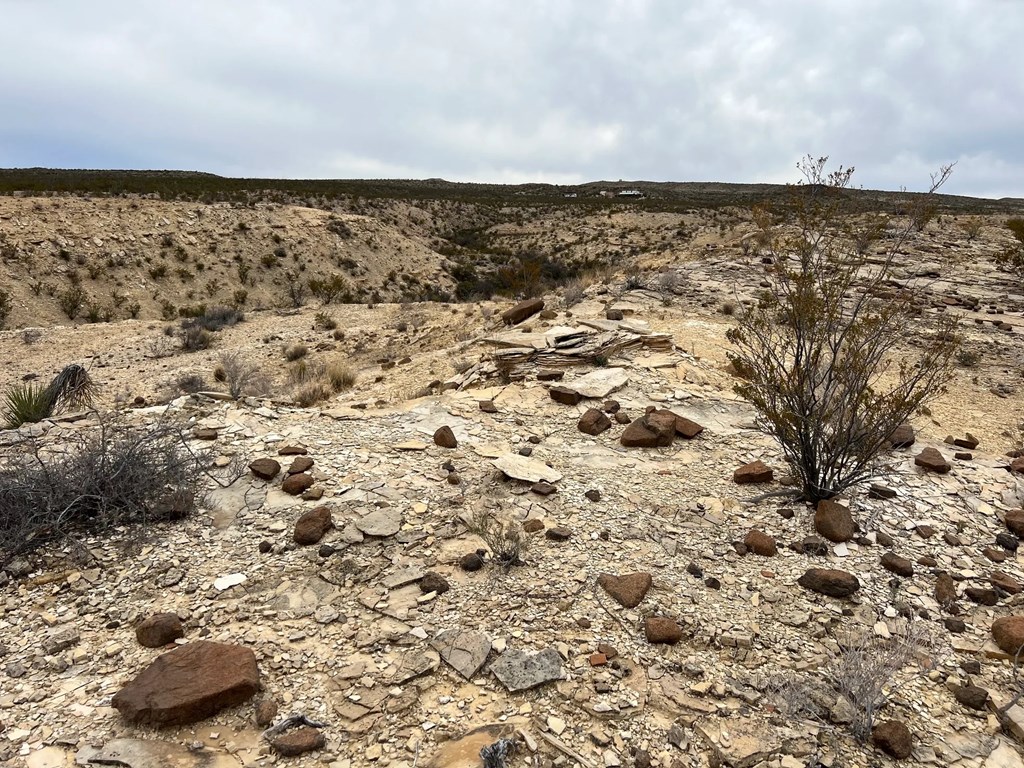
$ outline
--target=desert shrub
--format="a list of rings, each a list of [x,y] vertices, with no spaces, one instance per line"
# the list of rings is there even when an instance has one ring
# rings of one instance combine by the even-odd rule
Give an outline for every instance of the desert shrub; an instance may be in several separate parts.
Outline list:
[[[206,330],[213,331],[219,331],[225,327],[232,326],[244,320],[244,313],[234,307],[220,305],[216,305],[206,309],[205,307],[201,314],[195,318],[195,322]]]
[[[1024,280],[1024,218],[1011,218],[1006,221],[1006,226],[1014,237],[1016,242],[997,256],[996,261],[1003,268]]]
[[[624,288],[626,291],[642,289],[645,287],[644,278],[638,273],[634,273],[627,276],[624,283]]]
[[[39,341],[43,336],[43,329],[35,327],[24,328],[21,335],[23,343],[30,345]]]
[[[582,279],[577,278],[566,283],[563,290],[563,303],[566,308],[572,307],[580,303],[585,297],[585,285]]]
[[[334,331],[337,327],[337,322],[329,313],[322,311],[316,313],[314,320],[314,329],[321,331]]]
[[[8,318],[12,310],[12,301],[10,295],[7,291],[0,289],[0,331],[5,327]]]
[[[345,363],[340,360],[335,360],[328,364],[325,370],[325,375],[332,388],[335,392],[340,392],[351,388],[355,383],[357,378],[355,372],[350,369]]]
[[[264,394],[270,391],[270,381],[262,371],[259,365],[246,359],[237,351],[221,353],[214,375],[216,381],[226,384],[230,396],[236,400],[246,395],[257,395]]]
[[[239,309],[247,303],[248,295],[248,291],[244,289],[236,289],[232,295],[232,305],[235,309]]]
[[[979,364],[981,357],[979,353],[973,350],[962,348],[956,353],[956,360],[959,366],[966,368],[974,368]]]
[[[70,320],[74,320],[78,315],[88,299],[84,290],[79,285],[75,284],[58,294],[57,299],[59,307]]]
[[[505,569],[521,564],[528,543],[519,524],[514,522],[500,520],[494,515],[483,510],[476,510],[467,523],[467,527],[470,532],[480,537],[491,554],[492,560],[495,564]]]
[[[175,383],[179,391],[190,394],[208,389],[205,379],[199,373],[188,373],[180,375],[177,379]]]
[[[886,244],[886,252],[870,272],[860,270],[865,263],[844,232],[843,190],[848,186],[853,169],[825,172],[826,159],[805,159],[799,166],[806,179],[793,187],[776,223],[768,223],[762,238],[772,263],[764,272],[769,286],[755,304],[745,309],[727,335],[734,348],[730,355],[734,368],[747,375],[735,390],[757,408],[759,427],[779,443],[809,502],[831,497],[873,475],[876,460],[894,430],[941,390],[949,377],[958,342],[955,317],[938,319],[932,333],[913,343],[913,349],[895,364],[890,355],[917,318],[910,290],[894,295],[885,289],[893,275],[894,260],[913,228],[912,222]],[[931,193],[947,178],[949,167],[933,178]]]
[[[91,405],[96,391],[95,385],[85,368],[76,364],[71,364],[62,369],[46,387],[30,382],[12,387],[5,393],[1,411],[8,428],[16,428],[25,423],[36,423],[68,408],[85,407]]]
[[[736,304],[731,301],[726,301],[721,304],[720,309],[721,313],[727,316],[733,316],[736,311]]]
[[[301,407],[310,407],[329,398],[335,393],[329,382],[322,378],[316,378],[300,386],[293,395],[294,402]]]
[[[283,351],[285,359],[289,362],[294,362],[303,358],[308,354],[308,348],[305,344],[295,343],[286,346]]]
[[[326,225],[327,230],[346,240],[354,235],[353,231],[345,221],[331,216]]]
[[[984,219],[975,216],[964,219],[958,222],[959,227],[964,231],[969,241],[975,240],[980,234],[984,226]]]
[[[49,451],[33,440],[0,465],[0,566],[48,541],[58,540],[83,533],[98,533],[119,526],[183,518],[193,512],[201,501],[199,486],[202,459],[185,450],[178,433],[167,425],[140,427],[114,424],[104,419],[97,430],[65,439],[60,451]]]
[[[348,303],[351,299],[351,290],[347,279],[342,275],[336,273],[325,279],[313,278],[308,279],[309,290],[321,301],[325,304],[339,303]]]
[[[180,338],[182,351],[193,352],[207,349],[212,345],[214,337],[212,333],[198,325],[187,325],[182,328]]]

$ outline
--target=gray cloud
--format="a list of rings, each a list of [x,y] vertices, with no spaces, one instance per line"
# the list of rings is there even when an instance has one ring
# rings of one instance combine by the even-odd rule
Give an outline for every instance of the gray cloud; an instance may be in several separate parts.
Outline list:
[[[870,187],[921,189],[940,163],[959,161],[947,192],[988,196],[1024,196],[1024,5],[1016,0],[859,0],[702,0],[406,0],[346,1],[220,0],[213,2],[0,0],[0,41],[5,75],[0,80],[0,166],[192,168],[230,175],[310,177],[442,177],[454,180],[571,182],[598,179],[792,181],[797,160],[809,151],[858,168],[857,183]]]

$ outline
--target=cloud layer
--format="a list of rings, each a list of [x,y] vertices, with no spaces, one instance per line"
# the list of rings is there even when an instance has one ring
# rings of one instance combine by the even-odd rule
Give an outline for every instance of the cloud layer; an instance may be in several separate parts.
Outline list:
[[[855,182],[866,187],[922,189],[941,163],[959,162],[946,193],[1024,198],[1024,5],[1016,0],[805,0],[374,0],[227,0],[207,1],[0,0],[0,41],[5,75],[0,80],[0,166],[196,169],[235,176],[444,178],[463,181],[568,183],[599,179],[757,182],[793,180],[800,156],[826,154],[858,169]]]

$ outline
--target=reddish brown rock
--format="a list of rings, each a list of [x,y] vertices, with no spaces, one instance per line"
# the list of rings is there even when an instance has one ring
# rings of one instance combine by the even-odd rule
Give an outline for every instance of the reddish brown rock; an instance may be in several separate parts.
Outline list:
[[[443,448],[454,449],[458,447],[458,441],[452,430],[449,426],[445,425],[437,429],[433,435],[433,440],[436,445]]]
[[[850,510],[845,506],[837,502],[829,500],[822,500],[817,503],[814,521],[816,531],[825,538],[835,543],[846,542],[853,539],[856,531],[856,527]]]
[[[934,595],[937,603],[943,608],[947,610],[954,605],[957,597],[956,587],[956,583],[952,577],[947,572],[942,572],[937,575],[934,590]]]
[[[773,470],[760,460],[756,460],[741,467],[734,472],[733,479],[738,484],[748,484],[769,482],[773,480]]]
[[[308,449],[304,446],[299,444],[282,444],[278,450],[278,454],[282,456],[288,456],[305,455],[308,453]]]
[[[193,429],[192,436],[194,439],[211,441],[216,440],[218,436],[218,432],[216,429],[207,427],[197,427]]]
[[[936,448],[930,447],[925,447],[915,458],[915,464],[926,470],[941,474],[949,473],[951,467],[948,462]]]
[[[1016,458],[1011,461],[1010,466],[1010,472],[1024,473],[1024,455]]]
[[[498,409],[495,403],[491,400],[482,400],[478,402],[478,406],[480,411],[486,413],[497,413]]]
[[[274,738],[271,742],[271,746],[279,754],[286,757],[295,756],[323,748],[326,743],[325,735],[317,729],[307,726],[302,726],[287,731],[283,734]]]
[[[582,416],[579,420],[577,426],[579,431],[592,436],[597,436],[611,427],[611,420],[600,410],[593,408],[589,408]]]
[[[881,560],[881,565],[887,570],[902,577],[908,578],[914,576],[914,570],[912,562],[908,559],[897,555],[890,551],[882,555]]]
[[[297,496],[308,490],[314,483],[314,478],[309,473],[298,473],[285,478],[281,485],[281,490],[291,495]]]
[[[798,580],[799,584],[805,588],[824,595],[837,598],[845,598],[855,593],[860,587],[859,579],[852,574],[841,570],[831,569],[819,569],[813,568],[807,570]]]
[[[288,474],[296,474],[309,471],[314,465],[314,460],[310,457],[306,455],[299,455],[292,461],[287,471]]]
[[[882,722],[875,726],[872,732],[872,742],[880,749],[894,758],[902,760],[911,756],[913,747],[911,734],[906,725],[901,722],[892,720]]]
[[[775,539],[771,536],[757,529],[753,529],[747,533],[743,541],[747,549],[757,555],[765,557],[774,557],[777,553],[777,545]]]
[[[522,525],[524,532],[529,533],[533,533],[541,531],[545,529],[544,523],[538,519],[529,519],[524,521]]]
[[[641,572],[622,575],[601,574],[598,579],[598,583],[617,603],[626,608],[633,608],[640,604],[652,585],[652,578],[649,573]]]
[[[245,646],[198,641],[177,648],[159,656],[135,678],[113,696],[112,705],[128,722],[157,726],[193,723],[215,714],[224,708],[237,705],[252,697],[259,689],[259,674],[254,653]]]
[[[909,423],[905,423],[896,428],[889,439],[890,446],[894,448],[906,448],[912,446],[916,440],[916,436],[914,428]]]
[[[262,699],[256,706],[254,716],[254,720],[257,726],[264,729],[268,727],[272,724],[278,713],[279,709],[277,703],[270,699]]]
[[[958,447],[964,448],[970,451],[975,450],[978,446],[980,441],[968,431],[963,438],[956,438],[953,440],[953,444]]]
[[[147,618],[136,627],[136,639],[143,647],[156,648],[164,646],[184,636],[184,630],[181,622],[177,614],[168,612],[155,614]]]
[[[322,538],[333,526],[333,522],[330,507],[322,506],[305,512],[297,521],[293,533],[293,540],[298,544],[304,546],[317,544]]]
[[[1007,513],[1005,519],[1005,524],[1010,531],[1019,538],[1024,538],[1024,509],[1019,510],[1013,510]]]
[[[512,325],[517,324],[525,320],[544,309],[544,301],[539,298],[523,300],[511,308],[503,312],[501,316],[503,321],[507,325]]]
[[[652,447],[666,447],[672,444],[675,433],[675,417],[658,416],[653,412],[631,422],[622,433],[620,441],[623,446],[647,448]]]
[[[249,468],[253,475],[261,479],[269,481],[273,479],[279,473],[281,468],[279,463],[275,460],[268,458],[259,458],[250,463]]]
[[[1007,654],[1016,655],[1024,645],[1024,616],[1009,616],[996,619],[991,626],[991,632],[996,645]]]
[[[553,386],[548,389],[549,396],[552,400],[561,404],[573,406],[579,404],[583,398],[578,392],[561,386]]]
[[[653,644],[667,644],[674,645],[682,639],[682,629],[675,620],[665,617],[645,617],[644,622],[644,630],[647,641]]]
[[[993,571],[989,579],[991,584],[995,587],[1010,595],[1019,594],[1022,590],[1021,584],[1012,577],[1000,571]]]

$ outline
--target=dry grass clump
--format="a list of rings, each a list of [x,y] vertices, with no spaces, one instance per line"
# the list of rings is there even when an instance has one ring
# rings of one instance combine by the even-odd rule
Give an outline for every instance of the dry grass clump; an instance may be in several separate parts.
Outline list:
[[[355,372],[340,360],[335,360],[328,364],[326,368],[325,374],[334,392],[340,392],[351,388],[355,383],[357,378]]]
[[[303,358],[308,354],[308,347],[304,344],[298,343],[288,345],[284,348],[283,352],[285,359],[289,362],[294,362]]]
[[[299,360],[289,368],[289,382],[295,389],[293,396],[296,403],[302,407],[307,407],[328,399],[337,393],[351,388],[356,380],[356,374],[341,360],[335,360],[326,364],[320,361]]]
[[[335,393],[326,379],[315,379],[300,386],[294,393],[293,398],[297,405],[304,408],[313,406],[330,398]]]

